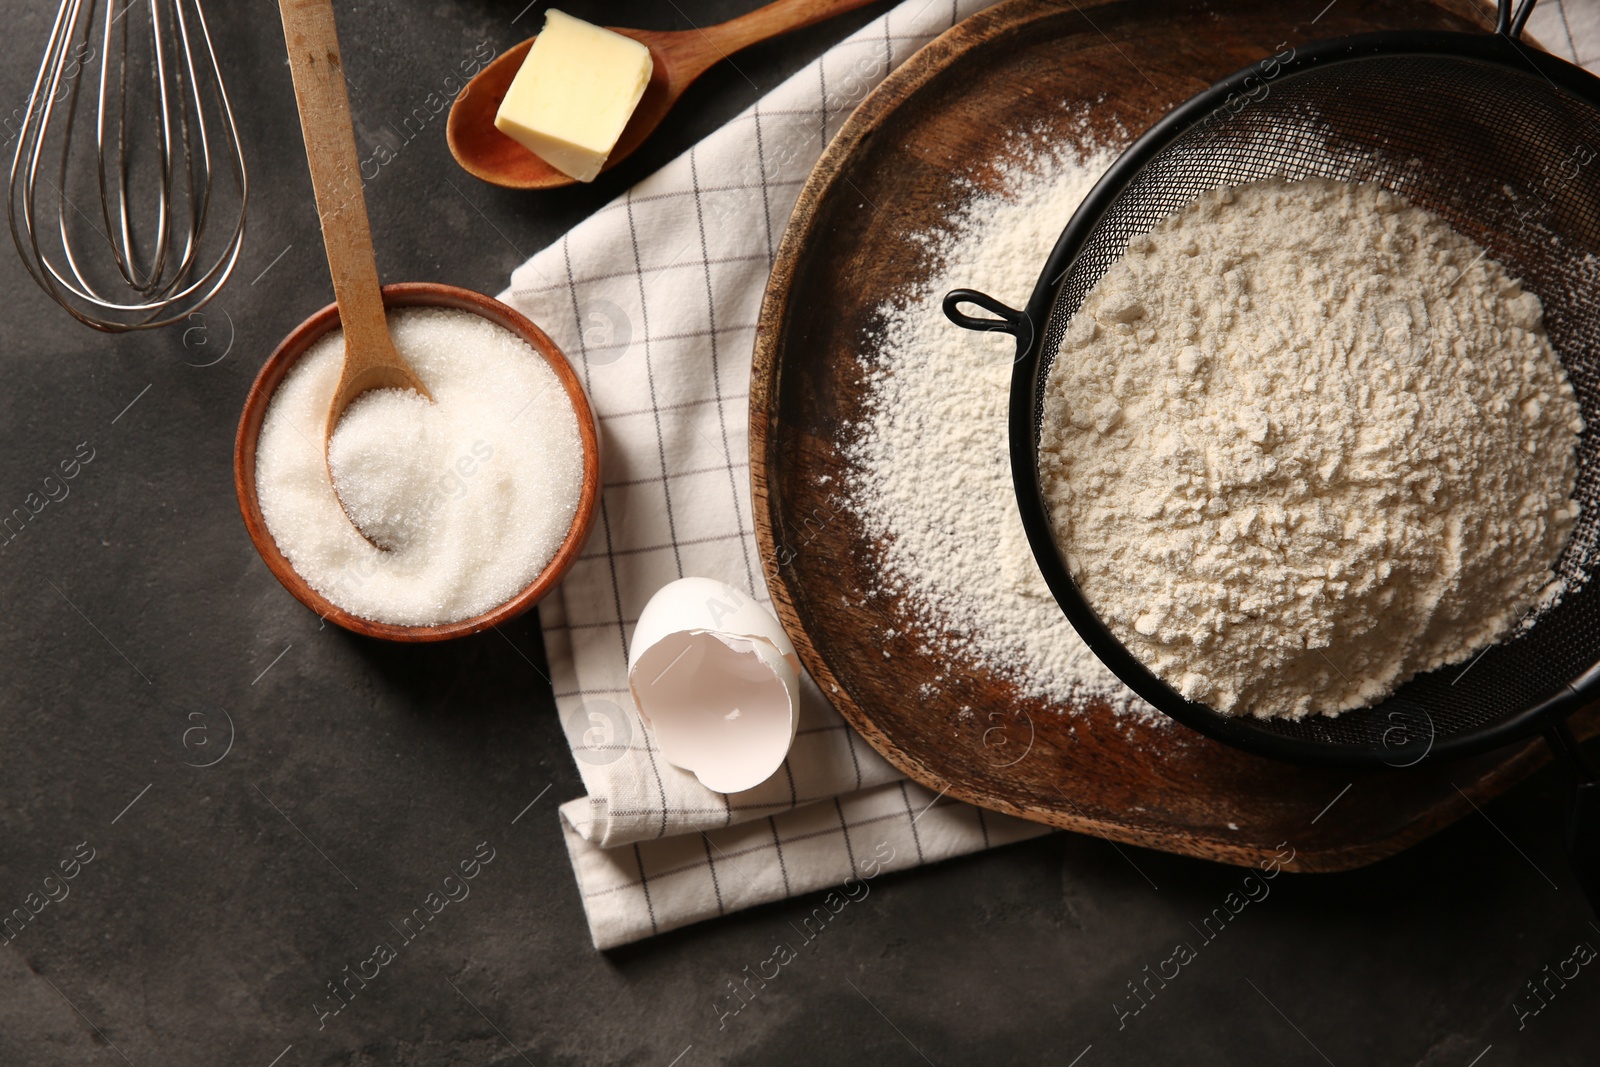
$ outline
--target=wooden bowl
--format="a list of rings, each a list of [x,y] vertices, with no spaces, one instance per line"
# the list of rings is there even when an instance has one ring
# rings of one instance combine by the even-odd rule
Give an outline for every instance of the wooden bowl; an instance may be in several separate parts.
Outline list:
[[[377,622],[354,614],[332,603],[297,573],[279,549],[261,514],[256,488],[256,447],[270,399],[296,361],[317,341],[340,324],[337,306],[331,303],[305,320],[278,345],[258,374],[247,397],[236,438],[234,468],[236,490],[247,531],[268,568],[290,593],[321,617],[360,635],[400,642],[433,642],[468,635],[505,623],[529,610],[554,588],[579,555],[591,527],[600,492],[599,446],[595,418],[578,378],[562,352],[540,328],[507,305],[476,292],[436,283],[402,283],[383,286],[383,298],[386,308],[439,307],[473,312],[515,334],[541,354],[560,380],[576,414],[583,447],[583,485],[571,528],[551,561],[530,585],[497,608],[466,619],[434,626],[410,626]]]

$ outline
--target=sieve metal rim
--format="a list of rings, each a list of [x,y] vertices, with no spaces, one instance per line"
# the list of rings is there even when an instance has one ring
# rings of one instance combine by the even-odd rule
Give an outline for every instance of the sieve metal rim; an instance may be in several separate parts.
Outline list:
[[[1395,745],[1361,745],[1287,736],[1270,731],[1252,716],[1223,716],[1205,705],[1187,700],[1154,674],[1110,632],[1079,589],[1053,533],[1037,464],[1040,363],[1048,357],[1049,324],[1059,291],[1078,256],[1118,197],[1163,150],[1262,78],[1259,64],[1240,70],[1173,109],[1124,151],[1084,200],[1051,251],[1025,309],[1017,311],[977,291],[958,289],[945,296],[944,311],[953,322],[970,329],[1011,333],[1017,340],[1008,418],[1014,488],[1030,548],[1056,601],[1091,651],[1131,689],[1163,713],[1208,736],[1261,756],[1304,764],[1366,768],[1412,766],[1422,762],[1461,758],[1534,736],[1600,695],[1600,662],[1536,705],[1445,737]],[[1600,111],[1600,78],[1549,54],[1524,48],[1513,38],[1532,6],[1531,2],[1510,21],[1508,4],[1502,3],[1500,32],[1488,34],[1423,31],[1394,31],[1341,38],[1308,45],[1280,64],[1270,80],[1276,83],[1335,65],[1417,57],[1489,65],[1518,78],[1543,80]],[[997,316],[983,319],[962,312],[963,304],[974,304]]]

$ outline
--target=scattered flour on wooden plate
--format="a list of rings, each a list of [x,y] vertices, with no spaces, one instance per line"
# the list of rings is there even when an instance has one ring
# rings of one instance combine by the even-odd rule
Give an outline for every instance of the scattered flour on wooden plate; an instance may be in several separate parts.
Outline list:
[[[881,537],[880,594],[902,598],[925,631],[931,647],[955,661],[982,666],[1014,682],[1026,696],[1067,706],[1094,697],[1153,721],[1166,721],[1115,678],[1078,637],[1038,572],[1018,514],[1010,469],[1007,418],[1015,340],[1008,334],[981,335],[957,327],[944,316],[940,302],[950,288],[974,287],[1016,307],[1026,305],[1049,252],[1078,205],[1117,156],[1116,149],[1095,148],[1080,156],[1069,148],[1003,172],[1004,195],[974,193],[941,230],[922,236],[936,267],[919,291],[894,297],[881,308],[883,326],[870,355],[869,416],[858,427],[848,454],[856,473],[846,495],[868,529]]]

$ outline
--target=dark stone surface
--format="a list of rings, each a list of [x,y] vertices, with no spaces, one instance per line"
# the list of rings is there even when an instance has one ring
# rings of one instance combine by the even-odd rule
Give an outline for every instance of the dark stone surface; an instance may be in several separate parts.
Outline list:
[[[734,976],[760,961],[814,899],[775,904],[601,956],[591,948],[553,809],[580,790],[553,711],[535,619],[446,647],[398,650],[322,627],[269,577],[240,525],[230,477],[231,438],[249,381],[273,343],[330,295],[274,5],[213,5],[255,182],[248,242],[237,276],[207,314],[208,335],[166,331],[110,339],[74,325],[27,280],[14,255],[0,256],[0,510],[21,503],[50,467],[87,441],[95,459],[0,555],[0,915],[22,906],[82,841],[94,859],[0,951],[0,1064],[193,1065],[671,1063],[975,1063],[1592,1064],[1600,1047],[1600,964],[1586,967],[1520,1028],[1513,1004],[1527,981],[1600,937],[1560,856],[1564,790],[1550,771],[1408,854],[1355,874],[1280,878],[1209,944],[1192,927],[1242,883],[1245,872],[1064,835],[885,879],[720,1030],[711,1004]],[[521,260],[783,78],[875,9],[752,52],[707,77],[648,150],[591,188],[528,196],[484,187],[453,167],[438,126],[408,144],[367,189],[384,280],[442,280],[494,293]],[[537,8],[512,25],[523,0],[363,3],[338,9],[363,129],[403,114],[482,40],[501,50],[538,22]],[[320,1030],[326,989],[484,840],[496,851],[470,891]],[[600,21],[669,29],[751,8],[752,0],[567,0],[571,12]],[[0,94],[24,102],[51,5],[11,0]],[[1114,1005],[1137,1006],[1126,984],[1157,968],[1185,940],[1197,956],[1120,1027]],[[226,736],[225,713],[237,729],[231,752],[205,769]],[[214,360],[229,321],[235,337],[226,359]]]

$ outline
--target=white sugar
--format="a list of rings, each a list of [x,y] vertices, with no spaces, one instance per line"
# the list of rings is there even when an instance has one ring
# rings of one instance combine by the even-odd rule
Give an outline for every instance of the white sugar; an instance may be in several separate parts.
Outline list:
[[[388,317],[396,345],[434,395],[431,405],[415,394],[383,389],[358,398],[341,420],[324,462],[322,442],[327,413],[343,359],[343,334],[336,332],[318,341],[285,377],[270,402],[257,446],[257,487],[261,512],[281,552],[313,588],[346,611],[375,621],[403,625],[434,625],[466,619],[497,607],[531,584],[553,557],[571,527],[582,487],[582,445],[576,417],[562,383],[541,356],[514,334],[470,312],[411,308]],[[330,465],[341,490],[337,498],[328,474]]]
[[[440,471],[450,472],[453,465],[454,428],[450,419],[439,407],[413,391],[376,390],[358,397],[346,410],[329,442],[328,463],[334,486],[349,518],[379,548],[394,551],[403,550],[425,535],[427,527],[448,498],[445,492],[434,492]],[[485,442],[479,448],[482,459],[493,459]]]
[[[1015,307],[1024,307],[1053,244],[1083,198],[1116,156],[1102,148],[1081,157],[1069,150],[1005,172],[1003,196],[976,194],[953,214],[946,227],[923,238],[936,266],[927,284],[884,305],[870,389],[870,418],[858,430],[849,454],[857,471],[848,496],[881,541],[882,594],[901,598],[919,620],[935,652],[949,658],[952,671],[977,664],[1013,680],[1026,695],[1064,705],[1101,697],[1118,710],[1158,717],[1103,666],[1072,629],[1038,571],[1021,525],[1009,465],[1007,414],[1015,342],[1009,334],[976,334],[949,323],[939,307],[945,292],[958,287],[975,288]]]

